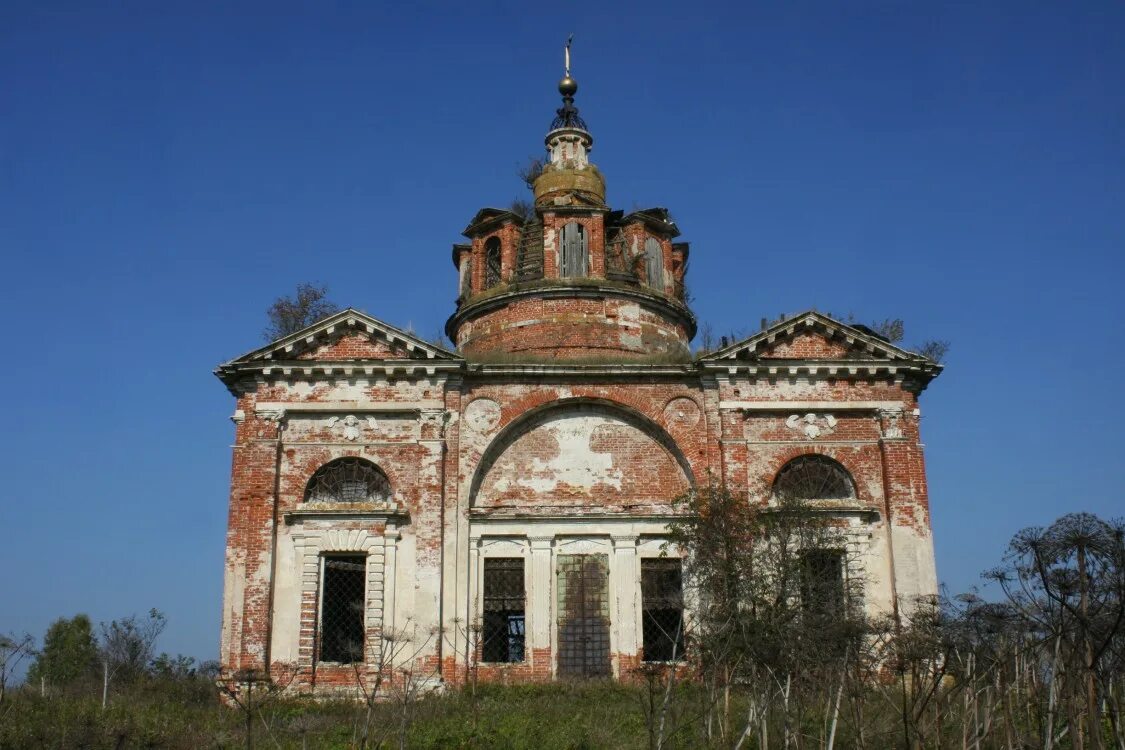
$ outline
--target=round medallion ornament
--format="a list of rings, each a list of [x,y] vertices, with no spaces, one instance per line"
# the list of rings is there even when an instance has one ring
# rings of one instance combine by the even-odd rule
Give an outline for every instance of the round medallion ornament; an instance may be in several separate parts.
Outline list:
[[[670,401],[664,409],[665,420],[668,425],[676,427],[691,427],[697,425],[701,416],[699,407],[694,400],[684,397],[678,397]]]
[[[494,429],[499,422],[501,414],[501,408],[497,402],[487,398],[481,398],[473,401],[465,408],[464,418],[468,426],[473,430],[479,433],[484,433]]]

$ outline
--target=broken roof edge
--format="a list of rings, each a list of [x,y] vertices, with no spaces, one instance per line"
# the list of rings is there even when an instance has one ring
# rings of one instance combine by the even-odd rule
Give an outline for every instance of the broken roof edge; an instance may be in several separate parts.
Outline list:
[[[671,239],[680,236],[681,232],[676,224],[672,219],[669,210],[663,207],[651,207],[630,212],[622,215],[618,222],[622,225],[639,221],[665,235]]]
[[[466,227],[462,232],[463,236],[470,238],[495,224],[510,220],[522,226],[525,222],[524,217],[508,209],[485,207],[477,211]]]

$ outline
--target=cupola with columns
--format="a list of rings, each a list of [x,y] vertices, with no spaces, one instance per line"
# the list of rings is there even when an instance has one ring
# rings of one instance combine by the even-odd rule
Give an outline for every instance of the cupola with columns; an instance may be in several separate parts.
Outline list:
[[[570,74],[568,43],[564,76],[558,87],[563,99],[545,139],[547,159],[532,185],[535,206],[529,216],[495,207],[479,210],[463,233],[471,242],[453,245],[453,261],[461,277],[457,310],[446,324],[447,334],[466,357],[510,361],[581,360],[670,361],[689,358],[689,343],[696,330],[695,317],[685,303],[684,279],[689,251],[688,243],[674,242],[680,232],[664,207],[624,213],[607,206],[605,178],[589,158],[594,139],[573,101],[579,85]]]

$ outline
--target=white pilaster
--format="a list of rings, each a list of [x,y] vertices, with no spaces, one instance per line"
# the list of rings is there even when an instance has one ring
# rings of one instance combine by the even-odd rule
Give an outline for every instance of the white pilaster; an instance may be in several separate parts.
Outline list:
[[[528,605],[529,624],[528,631],[528,648],[533,649],[547,649],[551,647],[553,616],[553,537],[533,537],[529,539],[531,550],[530,576],[531,580]]]
[[[614,555],[611,565],[611,600],[616,604],[612,616],[616,632],[616,649],[619,654],[634,655],[639,651],[641,638],[638,599],[640,591],[640,576],[638,564],[636,535],[613,535],[612,539]]]
[[[384,631],[389,631],[396,634],[401,631],[400,625],[396,620],[397,561],[397,550],[400,534],[395,527],[388,526],[383,537],[384,564],[384,605],[383,616],[385,624]]]

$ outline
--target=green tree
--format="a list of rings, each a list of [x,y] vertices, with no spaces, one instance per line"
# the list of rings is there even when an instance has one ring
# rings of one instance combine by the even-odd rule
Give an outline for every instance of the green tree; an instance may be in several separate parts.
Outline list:
[[[107,675],[106,680],[116,676],[121,682],[133,682],[145,674],[153,657],[154,644],[166,626],[167,618],[162,612],[154,608],[149,610],[148,619],[142,620],[133,615],[101,625],[102,634],[100,655]]]
[[[72,619],[60,618],[50,625],[43,640],[43,647],[28,673],[28,682],[34,685],[44,680],[48,686],[62,687],[93,675],[97,662],[98,652],[91,621],[86,614],[77,614]]]

